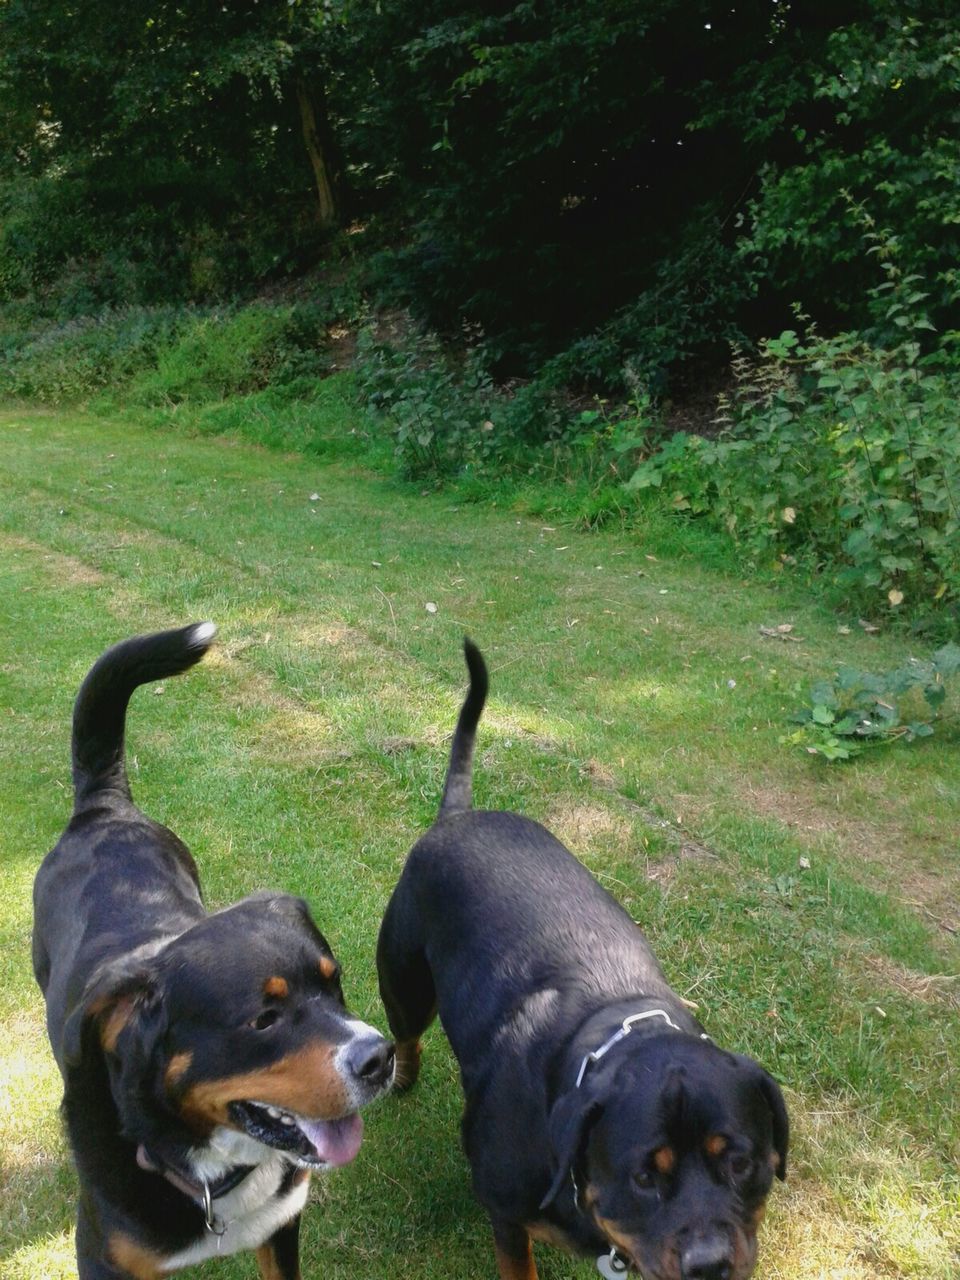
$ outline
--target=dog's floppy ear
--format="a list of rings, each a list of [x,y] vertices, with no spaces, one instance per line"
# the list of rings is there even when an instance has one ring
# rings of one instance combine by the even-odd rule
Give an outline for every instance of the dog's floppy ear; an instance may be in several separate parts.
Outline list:
[[[774,1078],[752,1058],[737,1053],[732,1056],[746,1068],[766,1102],[771,1114],[773,1147],[778,1159],[775,1171],[779,1180],[785,1180],[789,1139],[789,1121],[785,1101],[780,1087]]]
[[[113,1052],[120,1034],[135,1015],[148,1015],[157,1008],[159,1000],[153,977],[142,965],[135,968],[111,968],[94,976],[66,1021],[62,1041],[62,1053],[65,1067],[77,1066],[83,1061],[85,1047],[91,1035],[96,1035],[103,1050]]]
[[[786,1179],[787,1156],[789,1137],[789,1120],[782,1092],[777,1082],[762,1068],[758,1067],[760,1088],[766,1099],[771,1111],[773,1127],[773,1146],[779,1158],[776,1170],[777,1177],[781,1180]]]
[[[548,1129],[557,1168],[552,1184],[540,1204],[541,1211],[553,1202],[570,1174],[589,1129],[602,1112],[602,1104],[575,1087],[562,1096],[552,1109],[549,1116]]]

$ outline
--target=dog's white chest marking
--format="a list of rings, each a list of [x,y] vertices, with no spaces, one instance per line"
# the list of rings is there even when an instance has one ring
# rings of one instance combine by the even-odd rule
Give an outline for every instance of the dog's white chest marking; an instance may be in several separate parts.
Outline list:
[[[220,1256],[258,1247],[302,1210],[309,1192],[309,1178],[304,1178],[286,1194],[278,1197],[277,1192],[291,1165],[282,1155],[273,1152],[233,1190],[212,1203],[218,1228],[217,1232],[206,1231],[195,1243],[164,1261],[163,1271],[171,1272]],[[202,1170],[207,1161],[197,1160],[197,1170]]]

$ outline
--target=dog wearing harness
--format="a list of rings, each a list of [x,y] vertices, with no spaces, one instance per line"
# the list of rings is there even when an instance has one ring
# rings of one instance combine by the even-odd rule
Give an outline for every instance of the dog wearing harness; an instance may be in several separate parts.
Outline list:
[[[397,1048],[397,1085],[410,1088],[419,1073],[422,1035],[437,1014],[459,1063],[465,1102],[461,1132],[476,1195],[491,1219],[500,1280],[537,1280],[532,1241],[545,1241],[591,1257],[606,1280],[632,1271],[650,1280],[746,1280],[756,1266],[756,1233],[774,1177],[786,1176],[788,1118],[780,1087],[754,1060],[719,1048],[668,984],[642,930],[576,858],[542,826],[515,813],[472,810],[473,741],[489,687],[486,666],[475,645],[464,642],[471,684],[459,716],[438,820],[412,849],[385,913],[378,944],[379,986]]]
[[[311,1172],[345,1164],[358,1153],[363,1128],[358,1109],[388,1089],[394,1072],[394,1045],[345,1010],[339,965],[301,898],[261,892],[210,915],[202,905],[196,866],[185,845],[168,829],[145,816],[132,801],[124,761],[127,702],[139,685],[181,674],[203,656],[214,638],[212,623],[125,640],[103,654],[86,677],[75,702],[73,726],[74,811],[67,828],[38,871],[34,888],[33,970],[45,996],[49,1039],[64,1081],[63,1114],[80,1181],[76,1242],[79,1280],[152,1280],[209,1258],[254,1248],[263,1280],[299,1280],[298,1230]]]

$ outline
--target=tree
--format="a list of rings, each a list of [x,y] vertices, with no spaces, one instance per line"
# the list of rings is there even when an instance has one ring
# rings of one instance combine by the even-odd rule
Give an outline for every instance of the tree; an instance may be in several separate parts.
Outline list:
[[[339,184],[324,111],[324,10],[320,0],[191,6],[133,0],[120,6],[85,0],[67,6],[52,0],[7,0],[0,10],[0,94],[18,133],[14,176],[52,176],[60,187],[70,185],[89,207],[85,226],[77,228],[77,253],[98,252],[121,236],[135,255],[161,254],[176,261],[178,241],[212,242],[226,233],[249,244],[244,263],[262,255],[268,224],[300,225],[312,181],[316,188],[315,225],[323,232],[337,224]]]

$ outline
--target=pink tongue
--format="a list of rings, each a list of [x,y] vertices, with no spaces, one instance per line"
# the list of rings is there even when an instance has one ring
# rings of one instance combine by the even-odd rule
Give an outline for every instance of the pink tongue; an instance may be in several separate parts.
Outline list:
[[[313,1145],[319,1158],[331,1166],[342,1166],[353,1160],[359,1151],[363,1130],[363,1122],[359,1114],[353,1114],[342,1119],[331,1121],[309,1121],[303,1118],[298,1118],[299,1127]]]

